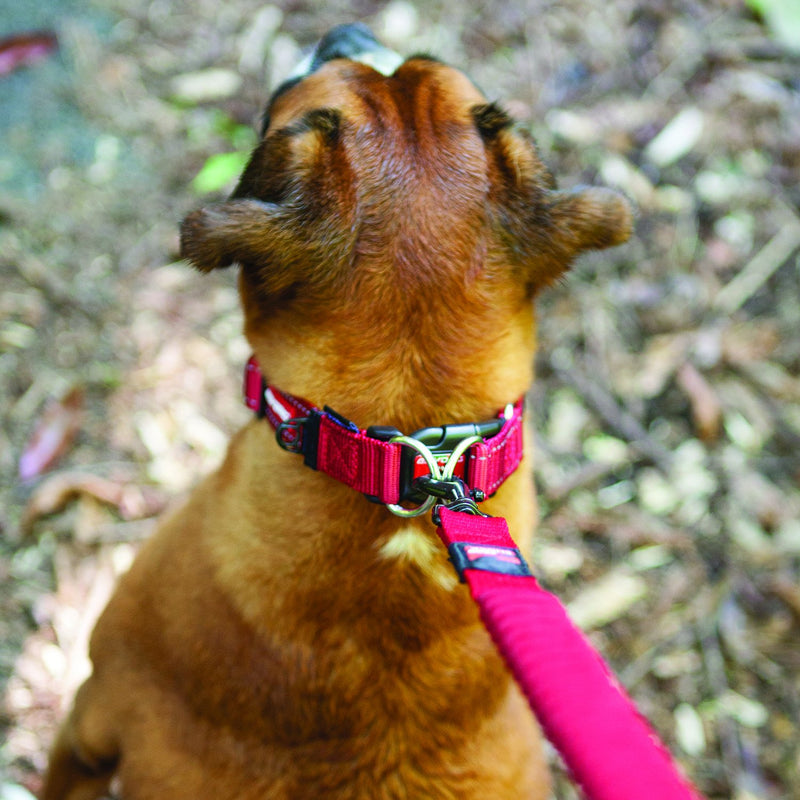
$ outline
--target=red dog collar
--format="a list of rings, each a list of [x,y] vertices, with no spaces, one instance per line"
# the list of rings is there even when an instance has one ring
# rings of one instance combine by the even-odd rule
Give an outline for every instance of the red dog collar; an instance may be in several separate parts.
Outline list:
[[[277,441],[283,449],[303,455],[306,464],[337,479],[376,502],[395,505],[403,501],[421,503],[424,499],[414,489],[413,482],[430,471],[423,456],[400,443],[388,440],[403,434],[394,428],[374,426],[364,430],[326,406],[322,409],[267,384],[254,357],[250,358],[245,371],[244,392],[246,405],[260,417],[266,417],[275,428]],[[427,428],[413,434],[411,438],[423,444],[431,451],[439,466],[443,466],[459,443],[470,438],[480,439],[466,449],[454,466],[454,475],[463,480],[475,500],[492,495],[519,465],[523,454],[523,401],[519,400],[489,421]]]

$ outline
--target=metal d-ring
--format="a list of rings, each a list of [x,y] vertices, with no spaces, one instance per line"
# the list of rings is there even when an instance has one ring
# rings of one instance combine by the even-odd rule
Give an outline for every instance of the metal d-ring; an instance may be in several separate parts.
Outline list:
[[[418,440],[406,435],[400,435],[392,438],[388,441],[410,447],[423,457],[433,477],[439,480],[442,476],[438,464],[431,450],[424,444]],[[385,503],[386,507],[395,515],[405,518],[420,516],[432,508],[436,501],[434,497],[428,496],[420,506],[408,509],[397,504]]]
[[[459,458],[474,444],[483,441],[482,437],[478,435],[473,435],[461,440],[452,451],[444,467],[441,472],[441,480],[451,480],[454,475],[455,468]]]
[[[412,437],[404,435],[392,437],[389,442],[409,446],[423,457],[433,479],[447,481],[452,480],[457,462],[461,456],[469,447],[478,442],[482,441],[482,437],[475,435],[465,438],[458,443],[449,456],[447,462],[441,470],[433,453],[425,444]],[[387,503],[386,507],[397,516],[408,518],[419,516],[427,512],[440,500],[430,494],[420,506],[408,509],[396,504]]]

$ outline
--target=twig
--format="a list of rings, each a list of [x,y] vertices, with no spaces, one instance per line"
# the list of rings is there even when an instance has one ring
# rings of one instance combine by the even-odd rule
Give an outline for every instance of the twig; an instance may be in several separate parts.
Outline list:
[[[705,620],[698,625],[696,630],[711,694],[717,697],[721,696],[729,690],[724,657],[721,650],[718,637],[718,606],[713,613]],[[722,763],[729,786],[735,785],[735,777],[741,773],[743,760],[737,727],[734,721],[726,714],[720,714],[716,720]],[[721,597],[717,603],[723,602]]]
[[[766,590],[783,601],[783,602],[793,614],[799,623],[800,621],[800,589],[790,580],[783,576],[775,576],[766,583]]]
[[[791,220],[780,229],[773,237],[717,295],[713,304],[715,309],[727,314],[735,312],[771,277],[774,272],[786,262],[800,245],[800,221],[793,215]]]
[[[559,503],[563,501],[573,492],[579,489],[590,487],[598,483],[608,476],[619,471],[621,464],[617,462],[588,462],[574,471],[562,481],[554,486],[544,488],[545,498],[551,503]],[[636,461],[634,456],[630,461]]]
[[[611,428],[663,471],[669,473],[672,463],[672,455],[652,438],[638,420],[626,409],[620,405],[598,380],[589,378],[583,371],[556,366],[551,360],[551,365],[560,379],[578,392]]]

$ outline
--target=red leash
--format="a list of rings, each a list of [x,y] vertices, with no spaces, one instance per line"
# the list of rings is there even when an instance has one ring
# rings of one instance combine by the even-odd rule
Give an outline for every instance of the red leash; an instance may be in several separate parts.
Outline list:
[[[481,618],[529,702],[546,735],[559,752],[574,779],[590,800],[673,800],[701,797],[680,775],[669,754],[611,674],[604,662],[569,618],[560,600],[540,587],[517,550],[504,519],[474,516],[441,508],[438,532],[480,610]]]
[[[423,502],[411,515],[432,508],[437,530],[462,581],[466,582],[486,627],[551,743],[557,748],[576,783],[591,800],[699,800],[702,796],[681,776],[670,755],[601,658],[569,618],[560,600],[540,587],[510,535],[505,519],[489,517],[479,511],[476,503],[497,489],[518,465],[522,455],[522,403],[518,403],[490,422],[430,429],[438,439],[432,448],[393,429],[373,428],[363,431],[330,409],[321,410],[266,385],[255,361],[251,359],[245,378],[246,405],[276,426],[278,443],[286,450],[303,454],[307,465],[321,470],[400,513],[399,500]],[[437,451],[435,445],[445,440],[448,449]],[[448,437],[448,427],[458,435]],[[484,441],[482,431],[492,433]]]

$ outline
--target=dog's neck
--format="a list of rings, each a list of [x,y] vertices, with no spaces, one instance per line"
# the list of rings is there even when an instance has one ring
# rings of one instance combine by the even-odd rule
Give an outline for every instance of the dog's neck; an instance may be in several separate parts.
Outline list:
[[[535,324],[533,303],[526,303],[514,313],[500,318],[495,307],[487,301],[477,322],[457,318],[444,307],[440,315],[410,330],[413,323],[396,309],[363,311],[318,319],[314,314],[281,313],[264,325],[245,302],[247,336],[269,382],[298,397],[304,397],[319,407],[326,404],[364,428],[373,424],[390,425],[408,433],[422,428],[452,422],[486,419],[524,394],[532,383],[535,346]]]

